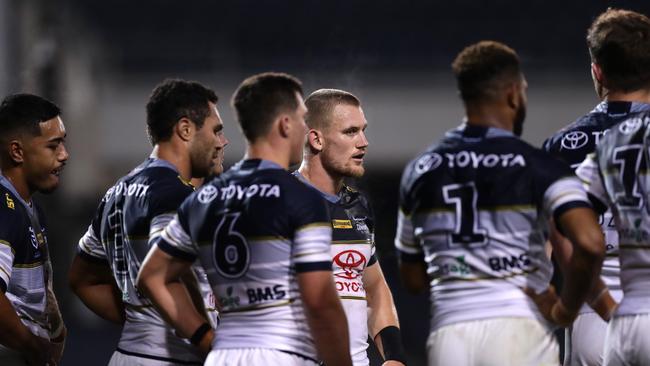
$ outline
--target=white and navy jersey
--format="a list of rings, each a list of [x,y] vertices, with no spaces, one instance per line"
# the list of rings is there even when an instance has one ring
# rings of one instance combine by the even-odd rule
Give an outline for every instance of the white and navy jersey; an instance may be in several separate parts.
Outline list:
[[[650,104],[632,103],[629,114],[624,120],[613,127],[602,137],[594,155],[589,155],[577,170],[578,176],[588,184],[588,192],[596,208],[603,212],[609,207],[612,211],[619,236],[620,275],[621,285],[624,295],[621,303],[617,310],[618,315],[640,314],[650,312],[650,212],[648,198],[650,183],[647,170],[650,144]]]
[[[302,305],[296,275],[310,271],[332,271],[330,250],[331,230],[329,215],[324,201],[317,191],[301,182],[277,164],[264,160],[253,159],[242,161],[192,194],[179,208],[177,216],[164,231],[158,245],[160,249],[177,258],[193,261],[198,257],[206,271],[210,284],[222,307],[220,324],[212,349],[253,348],[267,348],[295,354],[314,361],[317,356]]]
[[[0,287],[24,325],[34,334],[41,337],[49,338],[49,323],[46,311],[47,302],[46,297],[47,286],[50,274],[46,271],[48,258],[47,241],[45,226],[45,218],[42,212],[33,202],[31,206],[22,199],[8,180],[0,175]]]
[[[348,321],[350,350],[354,366],[369,365],[369,360],[367,355],[368,341],[368,312],[365,289],[363,283],[363,275],[366,268],[376,264],[374,236],[374,219],[368,201],[360,192],[348,186],[344,186],[337,196],[317,190],[327,202],[331,218],[332,234],[332,245],[331,249],[333,273],[336,287]],[[311,185],[297,170],[294,174],[307,184]]]
[[[577,168],[587,155],[594,151],[602,136],[606,134],[611,127],[628,118],[631,114],[638,113],[639,104],[627,102],[601,102],[594,110],[575,121],[545,141],[543,149],[566,162],[573,168]],[[619,302],[623,296],[620,284],[620,265],[618,255],[618,234],[611,211],[608,210],[599,216],[599,221],[604,234],[606,245],[606,256],[601,273],[601,277],[615,299]],[[586,312],[594,311],[588,306],[584,305],[581,311]]]
[[[426,261],[431,286],[432,318],[432,330],[453,323],[499,317],[524,317],[542,319],[535,305],[521,290],[526,286],[540,293],[548,287],[552,272],[552,266],[545,252],[549,217],[558,217],[567,210],[576,207],[590,207],[583,187],[569,166],[521,140],[508,131],[465,124],[447,133],[440,144],[433,146],[410,163],[405,169],[401,183],[396,244],[403,261]]]
[[[151,246],[159,237],[165,226],[169,222],[184,199],[193,192],[193,187],[182,180],[174,166],[165,160],[149,158],[110,188],[105,195],[87,232],[79,241],[79,255],[87,260],[108,264],[112,270],[117,286],[121,292],[126,314],[126,319],[118,346],[118,351],[125,354],[183,364],[201,364],[202,359],[196,347],[190,344],[188,340],[177,337],[171,326],[167,325],[162,317],[145,296],[139,293],[135,286],[139,269]]]

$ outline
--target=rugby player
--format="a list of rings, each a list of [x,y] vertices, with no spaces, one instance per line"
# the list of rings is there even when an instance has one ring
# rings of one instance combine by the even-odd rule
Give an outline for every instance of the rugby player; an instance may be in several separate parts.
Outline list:
[[[0,205],[0,364],[4,366],[57,364],[62,354],[66,332],[52,287],[53,274],[49,255],[44,214],[32,198],[36,192],[49,193],[55,190],[59,184],[60,174],[69,156],[65,146],[66,129],[60,117],[60,109],[49,101],[38,96],[27,94],[15,94],[5,98],[0,106],[0,143],[2,147],[0,158],[0,189],[2,195]]]
[[[525,116],[527,87],[516,52],[499,42],[483,41],[465,48],[452,64],[466,112],[465,121],[461,126],[448,132],[442,140],[429,148],[406,167],[401,184],[396,245],[401,254],[400,270],[406,287],[414,291],[422,291],[429,286],[432,305],[431,333],[427,343],[429,365],[556,365],[558,361],[558,346],[551,328],[545,319],[561,325],[569,324],[575,317],[593,283],[597,280],[604,255],[603,236],[582,184],[567,165],[519,139]],[[549,284],[553,268],[545,250],[547,222],[552,216],[560,231],[570,239],[574,249],[561,297],[557,297]]]
[[[374,228],[373,216],[366,198],[358,191],[344,184],[344,178],[360,178],[364,173],[363,159],[369,145],[365,133],[367,123],[359,99],[350,93],[333,89],[322,89],[314,92],[304,101],[307,108],[306,123],[309,128],[307,141],[302,163],[295,175],[318,190],[327,203],[332,220],[332,253],[335,284],[348,320],[348,330],[350,337],[350,352],[355,366],[369,365],[367,353],[369,334],[386,360],[385,365],[402,365],[405,359],[402,348],[397,316],[391,293],[375,255]]]
[[[592,72],[597,92],[604,101],[584,120],[597,128],[602,124],[612,127],[601,136],[594,155],[589,155],[576,171],[579,177],[589,185],[588,193],[601,213],[611,212],[618,232],[618,249],[620,261],[620,283],[623,293],[621,301],[608,325],[604,342],[602,340],[602,324],[592,318],[592,323],[580,324],[578,345],[589,342],[596,347],[604,344],[603,357],[605,365],[650,365],[650,354],[647,347],[650,342],[650,306],[650,250],[647,167],[648,157],[648,124],[650,120],[650,26],[650,18],[631,11],[610,9],[599,16],[590,27],[587,39],[592,60]]]
[[[138,283],[146,291],[179,333],[200,344],[214,332],[192,308],[189,300],[178,280],[197,256],[205,268],[211,285],[222,307],[220,324],[205,365],[317,365],[320,359],[328,365],[351,365],[345,316],[334,285],[330,250],[331,234],[330,218],[325,202],[316,190],[302,183],[287,171],[289,166],[300,162],[307,130],[304,119],[305,110],[300,82],[292,76],[278,73],[262,73],[244,80],[233,96],[233,103],[241,129],[247,141],[246,157],[220,176],[205,184],[182,204],[177,215],[163,232],[162,237],[143,265]]]
[[[650,41],[647,37],[650,32],[650,23],[645,16],[630,11],[608,10],[594,21],[588,31],[587,40],[590,54],[592,58],[591,69],[596,91],[602,102],[591,111],[560,131],[545,142],[544,149],[565,161],[575,168],[584,160],[586,155],[593,152],[597,143],[608,130],[622,121],[628,120],[638,113],[650,110],[650,100],[647,65],[650,58]],[[623,295],[620,284],[620,270],[618,254],[619,240],[611,210],[607,210],[600,218],[601,226],[605,234],[607,254],[601,274],[602,280],[607,287],[601,286],[595,287],[587,301],[592,306],[583,306],[579,316],[571,327],[567,329],[565,360],[565,365],[602,365],[604,344],[608,320]],[[562,262],[570,253],[556,252],[556,257]],[[554,233],[551,238],[557,240],[564,240],[560,234]]]
[[[157,365],[202,364],[205,356],[195,345],[174,333],[148,299],[137,290],[135,283],[139,268],[152,244],[156,240],[183,200],[194,191],[189,179],[205,176],[213,172],[213,163],[223,161],[223,149],[228,142],[223,133],[223,125],[216,106],[217,97],[213,91],[198,83],[179,80],[166,80],[154,89],[147,106],[147,129],[153,148],[150,157],[111,187],[100,202],[96,215],[84,236],[80,239],[78,251],[70,270],[70,283],[74,291],[87,306],[101,317],[123,325],[120,341],[110,361],[109,365]],[[199,291],[193,271],[182,280],[191,285],[194,305],[206,320],[216,325],[216,313],[213,294]],[[196,270],[199,282],[205,277],[199,266]],[[206,309],[210,315],[203,314]]]

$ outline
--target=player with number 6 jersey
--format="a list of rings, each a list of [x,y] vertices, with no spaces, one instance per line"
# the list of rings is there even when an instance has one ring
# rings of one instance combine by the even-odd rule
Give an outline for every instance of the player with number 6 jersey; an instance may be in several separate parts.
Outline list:
[[[520,365],[558,365],[558,345],[545,318],[561,324],[573,319],[599,271],[597,267],[603,256],[602,234],[581,183],[568,166],[518,138],[522,130],[526,100],[525,95],[526,83],[519,69],[518,58],[513,50],[497,42],[484,41],[468,47],[454,60],[454,68],[467,113],[467,119],[461,126],[448,132],[439,143],[430,147],[406,167],[401,184],[396,245],[401,255],[401,272],[406,285],[413,290],[422,290],[429,285],[431,298],[431,334],[427,343],[430,365],[464,365],[487,364]],[[544,248],[550,217],[570,237],[581,253],[575,258],[583,267],[570,272],[566,291],[559,300],[548,289],[553,267]]]

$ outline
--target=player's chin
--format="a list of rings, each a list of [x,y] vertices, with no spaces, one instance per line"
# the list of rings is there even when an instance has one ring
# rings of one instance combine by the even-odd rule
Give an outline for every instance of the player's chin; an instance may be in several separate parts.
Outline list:
[[[38,191],[45,194],[48,194],[53,192],[58,188],[59,184],[59,177],[55,175],[50,175],[47,180],[42,181],[38,186]]]
[[[365,167],[364,169],[363,165],[355,165],[357,166],[352,166],[348,168],[348,176],[352,177],[353,178],[359,178],[363,176],[365,172]]]

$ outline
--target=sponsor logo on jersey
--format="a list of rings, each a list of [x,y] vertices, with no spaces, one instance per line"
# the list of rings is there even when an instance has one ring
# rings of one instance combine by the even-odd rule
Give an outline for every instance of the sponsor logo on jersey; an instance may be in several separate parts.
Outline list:
[[[367,261],[365,257],[361,252],[354,250],[346,250],[337,254],[333,259],[334,264],[338,267],[342,269],[342,272],[336,271],[335,276],[343,279],[352,280],[356,279],[362,275],[362,272],[366,265]]]
[[[240,297],[238,296],[233,296],[233,288],[234,287],[230,286],[226,289],[226,296],[220,297],[219,301],[221,305],[225,308],[232,308],[239,307],[240,305]]]
[[[367,235],[371,233],[366,223],[367,217],[354,217],[352,218],[355,224],[356,230],[359,232]]]
[[[648,119],[643,120],[640,118],[631,118],[619,124],[619,131],[624,134],[630,134],[634,133],[639,130],[642,126],[643,124],[648,122]]]
[[[415,165],[415,170],[417,174],[421,174],[425,172],[430,170],[434,170],[440,166],[443,160],[443,158],[436,152],[425,155],[418,159]]]
[[[133,197],[141,198],[145,196],[150,186],[146,185],[137,183],[131,184],[127,184],[123,182],[119,182],[108,190],[103,200],[105,200],[112,195],[116,195],[135,196]]]
[[[633,240],[637,242],[646,242],[650,240],[650,234],[648,231],[641,227],[642,219],[639,218],[634,221],[634,228],[623,228],[619,229],[619,234],[622,240]]]
[[[8,193],[5,193],[6,199],[6,204],[8,208],[16,210],[15,209],[15,204],[13,200],[9,195]]]
[[[566,149],[571,150],[575,150],[584,147],[589,141],[589,137],[585,132],[579,131],[573,131],[564,135],[561,141],[561,146]]]
[[[246,290],[247,296],[248,296],[249,304],[253,304],[265,301],[283,299],[286,295],[286,291],[284,290],[282,285],[277,285],[270,287],[250,288]]]
[[[349,220],[333,219],[332,222],[332,227],[335,229],[352,229],[353,227],[351,221]]]
[[[517,166],[526,167],[526,162],[522,154],[516,154],[512,153],[508,154],[487,154],[477,153],[473,151],[461,151],[456,153],[445,153],[445,155],[448,160],[448,167],[451,168],[458,167],[462,168],[470,166],[475,169],[481,167],[489,168],[498,167],[512,167]]]
[[[198,201],[203,204],[207,204],[213,200],[217,197],[219,192],[217,188],[211,185],[206,185],[201,189],[197,196]]]
[[[44,241],[42,233],[39,233],[37,236],[34,231],[34,230],[30,225],[29,229],[30,237],[30,241],[32,245],[35,249],[37,249],[44,244]]]
[[[280,190],[279,185],[265,184],[253,184],[249,186],[243,186],[231,184],[231,185],[221,188],[219,198],[222,200],[227,200],[235,198],[239,200],[256,196],[264,198],[274,197],[279,198],[280,196]]]
[[[444,276],[463,276],[471,274],[471,268],[465,261],[465,256],[459,256],[454,258],[453,257],[453,262],[449,263],[445,263],[440,266],[441,274]]]
[[[515,269],[527,270],[531,263],[529,258],[526,254],[522,254],[518,256],[510,255],[512,256],[497,256],[488,258],[488,263],[493,271],[509,271]]]

